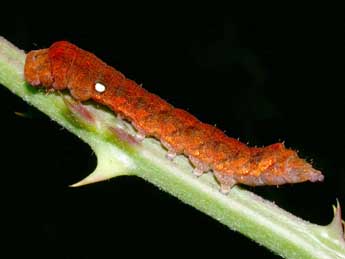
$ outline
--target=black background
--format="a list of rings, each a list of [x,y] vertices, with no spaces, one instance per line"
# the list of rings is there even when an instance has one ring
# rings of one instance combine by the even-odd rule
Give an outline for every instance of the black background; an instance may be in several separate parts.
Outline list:
[[[299,150],[300,155],[313,163],[315,167],[323,171],[326,180],[322,183],[308,183],[275,187],[246,188],[272,201],[298,216],[319,224],[328,224],[332,217],[332,205],[338,199],[344,205],[344,99],[342,94],[344,61],[343,57],[344,39],[343,16],[323,6],[270,6],[219,7],[205,6],[200,11],[198,7],[144,5],[127,8],[105,4],[96,7],[92,5],[72,10],[66,4],[60,9],[52,2],[42,11],[31,6],[1,17],[0,34],[21,48],[27,50],[45,48],[55,41],[64,39],[90,51],[148,89],[177,106],[188,110],[203,121],[217,125],[231,136],[259,147],[283,140],[288,147]],[[113,258],[122,254],[126,256],[207,256],[235,258],[246,258],[254,255],[258,258],[277,258],[271,252],[167,194],[152,185],[134,177],[123,177],[92,185],[74,189],[67,186],[87,176],[95,166],[95,158],[88,146],[1,86],[2,150],[2,168],[3,212],[6,244],[12,245],[13,258],[18,252],[48,258]],[[15,115],[14,111],[27,113],[29,117],[25,118]]]

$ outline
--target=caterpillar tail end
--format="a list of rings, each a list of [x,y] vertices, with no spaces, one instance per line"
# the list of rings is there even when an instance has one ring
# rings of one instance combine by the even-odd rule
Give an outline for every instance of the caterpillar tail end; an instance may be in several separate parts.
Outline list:
[[[324,180],[324,175],[318,170],[314,169],[312,165],[298,156],[296,151],[290,149],[286,149],[282,143],[277,143],[254,151],[253,156],[256,161],[257,167],[256,165],[255,171],[260,173],[256,180],[250,183],[249,185],[274,185],[291,184],[309,181],[312,182],[320,182]]]

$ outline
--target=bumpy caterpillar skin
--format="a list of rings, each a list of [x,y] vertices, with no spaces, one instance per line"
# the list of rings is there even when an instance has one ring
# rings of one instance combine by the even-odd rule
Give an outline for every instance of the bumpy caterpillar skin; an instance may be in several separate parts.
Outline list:
[[[228,137],[220,130],[211,125],[203,123],[193,116],[185,111],[174,107],[154,94],[150,93],[116,70],[103,62],[94,55],[66,41],[55,42],[49,49],[44,49],[28,52],[25,67],[25,78],[32,85],[58,90],[69,89],[72,96],[79,101],[85,101],[90,99],[107,106],[115,112],[131,122],[141,136],[155,137],[169,150],[168,157],[172,158],[177,154],[182,154],[189,158],[195,169],[195,174],[199,175],[207,171],[212,170],[221,187],[222,192],[228,192],[232,186],[239,183],[252,186],[265,185],[278,185],[308,181],[314,182],[323,180],[323,175],[304,160],[298,157],[297,153],[290,149],[286,149],[282,143],[275,144],[261,148],[255,148],[249,147],[235,139]]]

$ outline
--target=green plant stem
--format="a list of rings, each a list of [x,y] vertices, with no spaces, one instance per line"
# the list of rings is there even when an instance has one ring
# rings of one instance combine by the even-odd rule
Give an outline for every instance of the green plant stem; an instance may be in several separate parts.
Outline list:
[[[218,185],[210,173],[198,178],[192,174],[192,168],[186,158],[178,156],[173,162],[165,158],[166,152],[155,139],[146,139],[140,143],[136,142],[131,136],[136,133],[130,125],[120,120],[111,112],[92,103],[80,104],[75,102],[65,94],[47,94],[42,91],[34,89],[25,82],[23,76],[23,68],[25,60],[25,54],[0,36],[0,83],[32,105],[40,110],[91,146],[97,156],[98,165],[95,171],[88,177],[74,186],[78,186],[122,175],[135,175],[144,179],[175,196],[184,202],[211,216],[233,230],[238,231],[285,258],[303,259],[308,258],[336,259],[345,258],[345,247],[340,215],[340,209],[339,204],[332,223],[327,226],[319,226],[305,221],[283,210],[272,203],[254,194],[239,187],[234,187],[227,196],[220,193]]]

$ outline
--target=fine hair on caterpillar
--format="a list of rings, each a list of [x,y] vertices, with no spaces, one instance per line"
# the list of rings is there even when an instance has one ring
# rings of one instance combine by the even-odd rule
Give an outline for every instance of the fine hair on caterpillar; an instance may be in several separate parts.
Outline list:
[[[202,122],[188,112],[174,107],[156,95],[149,92],[135,82],[127,78],[113,67],[109,66],[92,54],[66,41],[60,41],[53,44],[50,48],[31,51],[27,54],[24,73],[26,81],[35,86],[58,90],[68,89],[74,99],[81,101],[92,100],[108,107],[118,115],[131,122],[138,133],[138,138],[151,137],[157,138],[168,151],[167,158],[172,160],[178,154],[185,155],[193,165],[195,175],[200,175],[211,170],[220,184],[222,192],[226,193],[236,184],[242,184],[251,186],[268,185],[278,185],[308,181],[314,182],[323,180],[323,175],[304,160],[298,157],[296,151],[286,148],[282,142],[259,148],[255,147],[249,147],[243,143],[226,135],[219,129],[213,126]]]

